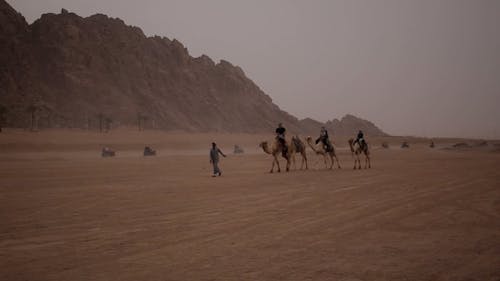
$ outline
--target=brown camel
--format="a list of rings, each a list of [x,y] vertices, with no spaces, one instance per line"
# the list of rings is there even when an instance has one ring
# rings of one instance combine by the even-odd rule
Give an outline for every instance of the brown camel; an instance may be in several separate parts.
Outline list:
[[[306,140],[308,144],[315,153],[324,157],[324,162],[326,167],[328,168],[327,159],[327,155],[329,156],[331,160],[331,164],[329,168],[329,169],[333,169],[333,167],[335,160],[337,161],[337,165],[340,170],[341,168],[340,163],[337,156],[336,155],[333,145],[331,145],[331,150],[327,151],[326,150],[323,144],[323,143],[316,145],[312,143],[312,139],[309,135],[306,139]]]
[[[286,171],[289,171],[290,163],[290,159],[289,154],[290,150],[288,146],[287,145],[287,149],[288,153],[284,154],[282,153],[283,149],[282,148],[282,144],[277,140],[275,140],[275,141],[271,147],[270,149],[267,141],[265,141],[260,143],[259,145],[263,150],[264,152],[273,156],[272,169],[271,167],[270,173],[273,173],[275,163],[276,165],[277,163],[278,170],[276,171],[280,172],[280,165],[278,159],[278,155],[281,154],[283,158],[285,158],[287,162],[286,167]]]
[[[348,140],[353,157],[355,157],[354,168],[352,169],[356,169],[356,165],[358,162],[358,169],[361,169],[360,159],[359,155],[364,152],[365,158],[365,169],[368,168],[366,167],[371,168],[370,157],[369,149],[368,147],[368,143],[364,142],[364,145],[361,145],[359,142],[355,149],[353,142],[354,144],[354,140],[352,138]]]
[[[295,170],[296,168],[295,154],[298,153],[302,156],[301,167],[300,169],[303,169],[304,162],[307,170],[308,168],[306,149],[306,145],[302,142],[298,136],[292,136],[292,140],[290,144],[290,151],[291,161],[293,162],[294,168]]]

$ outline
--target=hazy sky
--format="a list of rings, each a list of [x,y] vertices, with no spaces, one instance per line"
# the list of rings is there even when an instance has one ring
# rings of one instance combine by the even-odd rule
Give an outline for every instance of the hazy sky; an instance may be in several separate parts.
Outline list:
[[[181,0],[177,1],[155,0],[7,0],[12,6],[23,14],[30,23],[46,12],[59,12],[62,7],[83,16],[99,13],[121,18],[128,24],[138,26],[148,35],[158,35],[177,39],[185,45],[192,56],[207,54],[215,61],[225,59],[237,65],[283,109],[300,118],[309,117],[322,121],[330,120],[351,113],[372,121],[391,134],[433,136],[491,137],[500,138],[500,65],[500,0],[347,0],[343,1],[227,0]]]

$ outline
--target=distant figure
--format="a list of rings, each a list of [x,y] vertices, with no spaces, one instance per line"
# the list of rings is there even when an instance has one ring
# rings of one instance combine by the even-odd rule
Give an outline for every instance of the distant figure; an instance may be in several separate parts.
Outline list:
[[[382,148],[388,149],[389,148],[389,144],[387,142],[383,142],[381,146],[382,146]]]
[[[409,148],[410,147],[408,142],[404,141],[401,146],[401,148]]]
[[[218,168],[219,156],[220,153],[223,157],[227,157],[226,156],[217,146],[215,142],[213,142],[212,145],[212,147],[210,151],[210,162],[213,166],[213,177],[220,176],[222,174],[219,167]]]
[[[156,155],[156,151],[150,148],[149,146],[145,146],[143,154],[145,156],[154,156]]]
[[[283,157],[286,157],[287,153],[287,148],[285,136],[286,129],[283,127],[282,123],[279,123],[278,126],[275,131],[277,140],[281,146]]]
[[[365,144],[364,135],[362,131],[360,129],[357,135],[357,137],[353,143],[353,145],[357,143],[361,148],[363,148]]]
[[[108,147],[103,147],[102,152],[102,157],[111,157],[115,156],[115,151],[112,150]]]
[[[315,142],[317,145],[320,141],[323,143],[324,149],[326,152],[330,152],[332,150],[332,146],[330,141],[329,138],[328,133],[325,127],[323,125],[321,128],[320,135],[318,139],[317,138]]]
[[[435,146],[435,145],[434,141],[431,141],[430,146],[429,144],[430,148],[434,148]]]

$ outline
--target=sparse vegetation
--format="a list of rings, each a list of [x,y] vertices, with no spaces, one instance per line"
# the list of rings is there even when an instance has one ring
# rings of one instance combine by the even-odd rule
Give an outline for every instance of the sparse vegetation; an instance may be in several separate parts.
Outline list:
[[[7,112],[7,107],[1,104],[0,105],[0,134],[2,131],[4,125],[5,127],[6,118],[5,116]]]

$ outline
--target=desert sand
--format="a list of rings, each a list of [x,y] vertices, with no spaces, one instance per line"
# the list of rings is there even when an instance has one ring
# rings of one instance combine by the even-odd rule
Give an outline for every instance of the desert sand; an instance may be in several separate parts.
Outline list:
[[[372,146],[372,169],[352,170],[353,161],[345,139],[334,139],[343,169],[326,170],[321,159],[309,152],[310,169],[270,174],[271,157],[258,149],[259,140],[272,140],[272,135],[212,134],[194,134],[123,130],[102,134],[77,130],[53,130],[34,133],[7,129],[0,136],[0,280],[347,280],[500,280],[500,154],[491,148],[447,149],[457,140],[435,140],[437,148],[429,148],[427,139],[409,139],[410,149],[400,149],[401,138],[368,139]],[[221,160],[222,177],[212,178],[208,153],[211,141],[216,141],[228,157]],[[100,158],[100,149],[106,145],[117,151],[116,158]],[[148,144],[159,153],[157,157],[142,157],[142,149]],[[241,155],[231,154],[234,143],[242,146],[246,153]],[[383,141],[390,143],[390,149],[379,148]]]

